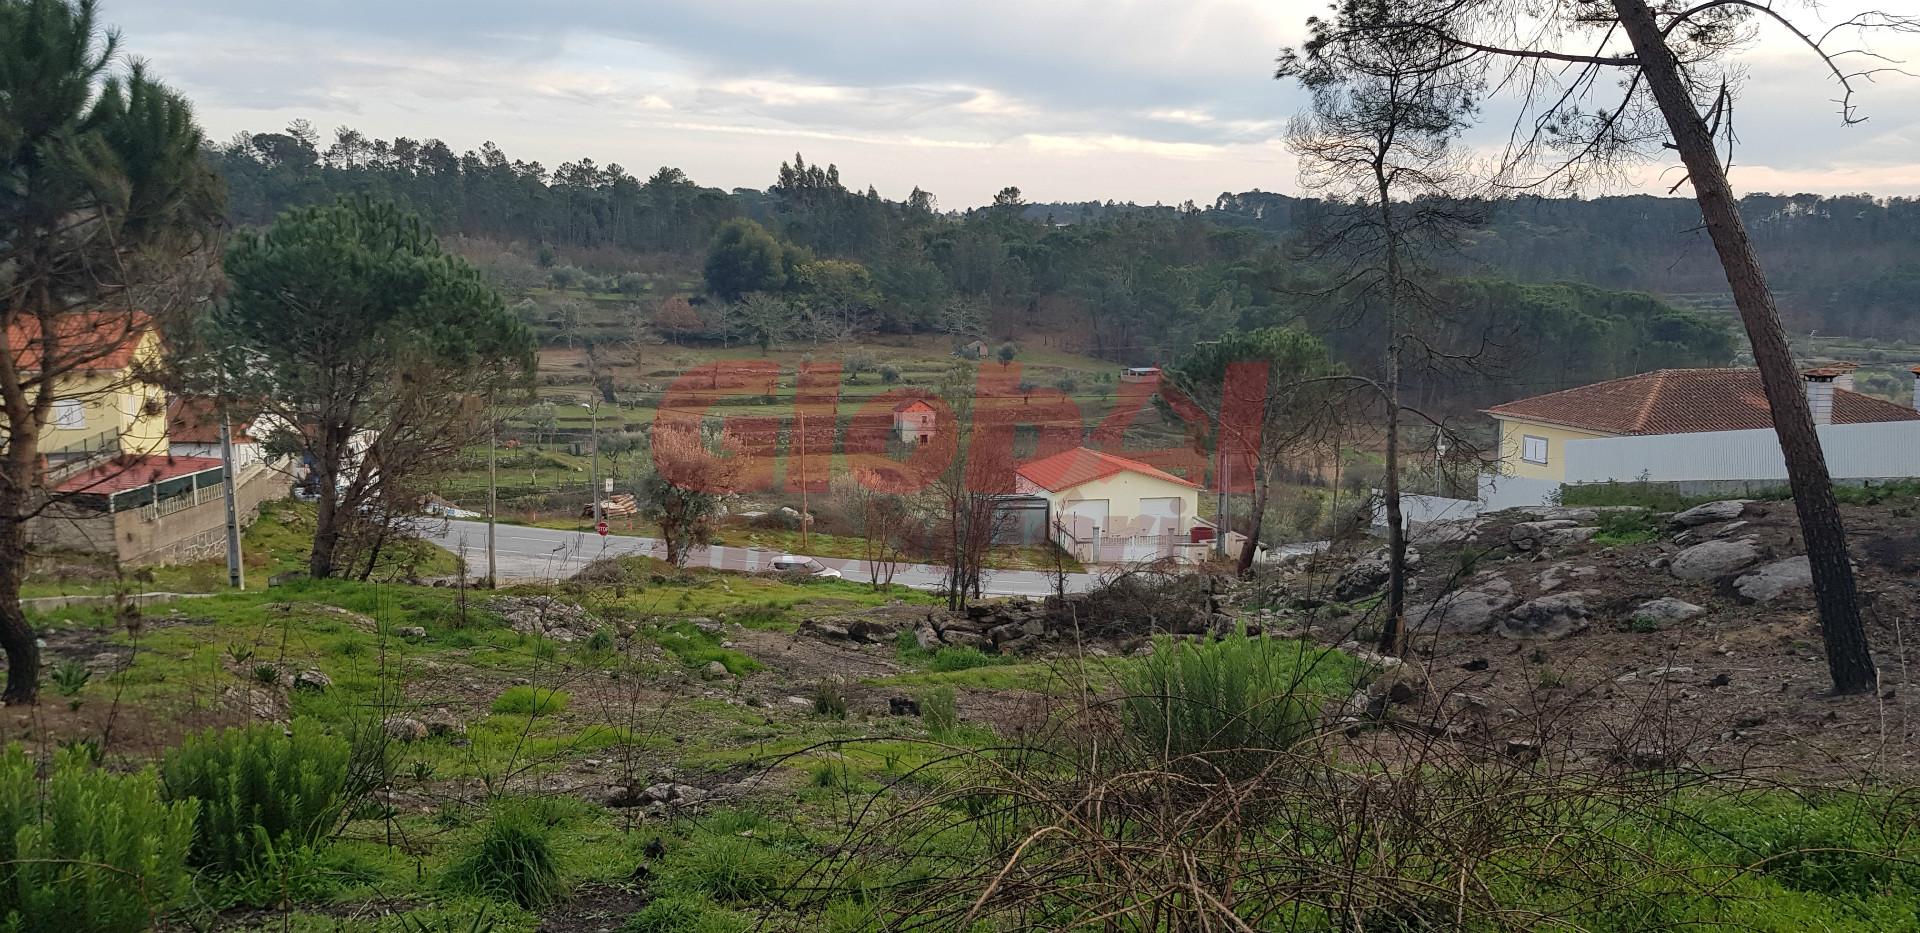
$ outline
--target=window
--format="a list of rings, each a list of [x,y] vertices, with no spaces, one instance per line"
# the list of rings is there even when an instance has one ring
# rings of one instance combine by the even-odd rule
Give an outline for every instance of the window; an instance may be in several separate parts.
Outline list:
[[[1522,459],[1526,462],[1543,465],[1548,463],[1548,439],[1530,435],[1522,435]]]
[[[64,429],[79,429],[85,427],[85,415],[82,402],[78,400],[61,400],[56,402],[53,411],[53,417],[54,427]]]

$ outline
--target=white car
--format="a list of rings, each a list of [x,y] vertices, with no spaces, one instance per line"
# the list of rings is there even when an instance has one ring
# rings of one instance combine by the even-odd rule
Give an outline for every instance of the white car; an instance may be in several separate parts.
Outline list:
[[[782,555],[772,561],[771,568],[774,572],[785,573],[801,573],[820,578],[842,578],[841,570],[828,567],[811,557],[794,555]]]

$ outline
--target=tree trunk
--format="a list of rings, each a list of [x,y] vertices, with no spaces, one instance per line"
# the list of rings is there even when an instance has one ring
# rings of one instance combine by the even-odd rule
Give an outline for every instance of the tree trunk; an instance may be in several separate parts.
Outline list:
[[[36,702],[40,661],[35,633],[27,621],[20,599],[26,564],[25,525],[17,516],[19,511],[10,500],[16,497],[0,493],[0,648],[4,648],[8,666],[5,690],[0,699],[6,705],[30,705]]]
[[[1877,677],[1857,601],[1841,518],[1800,375],[1796,370],[1772,295],[1715,149],[1713,138],[1685,85],[1677,59],[1666,45],[1646,0],[1612,0],[1647,82],[1662,111],[1693,186],[1709,234],[1721,261],[1755,356],[1784,458],[1809,560],[1829,669],[1837,693],[1864,693],[1876,688]]]
[[[1272,480],[1273,465],[1263,465],[1254,489],[1249,517],[1249,530],[1242,550],[1236,562],[1236,573],[1242,577],[1248,576],[1258,547]],[[1225,534],[1229,529],[1222,529],[1220,533]]]
[[[36,431],[14,439],[0,464],[0,537],[0,649],[4,649],[7,662],[6,685],[0,699],[6,705],[31,705],[36,701],[40,666],[38,643],[20,601],[27,563],[26,526],[23,517],[31,507],[30,500],[38,451]]]
[[[1388,323],[1386,369],[1383,391],[1386,414],[1386,440],[1383,486],[1384,505],[1388,527],[1388,584],[1385,616],[1380,632],[1378,651],[1391,656],[1399,656],[1405,639],[1404,626],[1407,545],[1403,521],[1400,482],[1399,432],[1401,366],[1400,362],[1402,271],[1388,178],[1383,162],[1375,161],[1375,174],[1386,241]]]
[[[309,562],[309,576],[315,579],[323,579],[333,576],[335,552],[338,548],[340,533],[339,529],[337,476],[323,466],[320,471],[317,501],[315,530]]]

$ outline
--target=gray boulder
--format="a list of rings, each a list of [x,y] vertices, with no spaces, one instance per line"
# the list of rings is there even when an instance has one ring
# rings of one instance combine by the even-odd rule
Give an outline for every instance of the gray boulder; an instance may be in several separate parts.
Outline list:
[[[1590,611],[1585,599],[1598,595],[1595,591],[1582,591],[1536,597],[1514,608],[1501,623],[1499,634],[1506,638],[1529,640],[1556,640],[1584,630],[1591,624]]]
[[[1481,633],[1491,626],[1500,613],[1514,605],[1513,585],[1504,578],[1494,577],[1472,587],[1448,593],[1431,602],[1408,607],[1406,614],[1407,624],[1411,630],[1427,633],[1455,635]]]
[[[936,651],[943,645],[938,633],[930,622],[923,621],[914,628],[914,634],[917,647],[924,651]]]
[[[1734,593],[1745,602],[1766,603],[1790,592],[1808,588],[1812,585],[1810,565],[1806,556],[1796,556],[1765,564],[1737,578],[1732,585]]]
[[[1539,574],[1537,581],[1541,593],[1550,593],[1571,580],[1598,575],[1599,571],[1597,567],[1589,565],[1576,566],[1566,563],[1558,563]]]
[[[429,736],[428,726],[419,720],[407,717],[390,717],[383,722],[383,730],[389,738],[402,742],[413,742],[423,740]]]
[[[429,735],[434,736],[457,736],[465,733],[465,728],[460,719],[447,709],[436,709],[427,715],[424,725]]]
[[[318,670],[304,670],[294,677],[292,685],[295,689],[322,692],[331,687],[333,682],[329,676]]]
[[[1699,616],[1706,611],[1703,607],[1672,597],[1662,597],[1642,603],[1633,610],[1632,618],[1636,620],[1660,623],[1684,621]]]
[[[1723,500],[1702,504],[1675,514],[1670,520],[1673,525],[1689,528],[1712,523],[1733,521],[1741,515],[1750,500]]]
[[[1580,524],[1570,519],[1549,519],[1540,521],[1524,522],[1513,525],[1509,530],[1509,543],[1515,550],[1526,551],[1534,550],[1548,545],[1548,539],[1551,534],[1575,528]]]
[[[1460,544],[1470,541],[1478,534],[1480,524],[1477,519],[1463,519],[1431,522],[1413,526],[1408,530],[1408,540],[1413,543],[1432,545]]]
[[[1674,555],[1668,569],[1678,579],[1690,581],[1706,581],[1717,580],[1732,576],[1760,562],[1766,556],[1757,539],[1748,537],[1728,540],[1712,540],[1694,545]]]
[[[1382,547],[1357,560],[1345,569],[1335,583],[1332,593],[1334,601],[1349,602],[1377,593],[1386,585],[1390,571],[1388,550]],[[1408,546],[1406,553],[1406,564],[1409,571],[1417,570],[1420,564],[1420,555],[1416,548]]]
[[[702,673],[703,678],[710,681],[726,680],[731,674],[723,662],[716,660],[710,662],[703,668]]]

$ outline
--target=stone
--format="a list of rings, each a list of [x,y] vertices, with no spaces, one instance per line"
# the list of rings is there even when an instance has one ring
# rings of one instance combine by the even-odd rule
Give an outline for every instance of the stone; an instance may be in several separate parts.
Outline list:
[[[1387,549],[1382,548],[1374,551],[1350,564],[1336,581],[1332,592],[1333,600],[1340,602],[1350,602],[1376,593],[1386,584],[1389,574],[1389,555]],[[1420,564],[1420,556],[1417,549],[1409,546],[1406,552],[1406,566],[1409,571],[1417,570]]]
[[[940,636],[931,623],[924,620],[915,627],[914,632],[915,641],[918,648],[923,651],[934,652],[943,646]]]
[[[1706,611],[1703,607],[1672,597],[1663,597],[1643,602],[1633,610],[1631,618],[1636,621],[1667,623],[1683,621],[1699,616]]]
[[[945,638],[948,643],[961,647],[970,647],[989,652],[992,648],[992,642],[984,635],[949,627],[945,632]]]
[[[1761,561],[1766,556],[1757,539],[1748,537],[1728,540],[1710,540],[1689,547],[1674,556],[1668,568],[1669,572],[1678,579],[1690,581],[1713,581],[1732,576]]]
[[[1503,637],[1528,640],[1557,640],[1586,629],[1591,624],[1590,611],[1585,599],[1598,595],[1596,591],[1577,591],[1566,593],[1541,596],[1515,607],[1500,624],[1499,632]]]
[[[1498,616],[1517,601],[1512,594],[1512,584],[1502,577],[1493,577],[1469,588],[1445,594],[1432,602],[1408,607],[1406,617],[1409,630],[1418,632],[1451,635],[1480,633],[1490,627]]]
[[[384,732],[389,738],[403,742],[413,742],[423,740],[429,736],[428,726],[419,720],[407,717],[392,717],[384,720],[382,727]]]
[[[1545,506],[1524,510],[1529,514],[1534,515],[1538,520],[1553,521],[1566,521],[1582,524],[1592,523],[1598,520],[1598,510],[1593,508],[1557,506]]]
[[[1554,565],[1541,573],[1537,580],[1541,593],[1550,593],[1572,579],[1593,576],[1599,572],[1596,566],[1575,566],[1565,563]]]
[[[1732,585],[1733,592],[1746,603],[1765,603],[1791,592],[1812,587],[1811,566],[1805,556],[1794,556],[1762,565],[1737,578]]]
[[[437,709],[427,715],[424,724],[430,736],[457,736],[465,733],[465,728],[462,722],[451,711],[443,709]]]
[[[706,799],[708,793],[700,788],[668,781],[656,783],[642,787],[638,783],[616,786],[601,801],[608,807],[617,808],[645,807],[653,814],[663,814],[669,806],[694,804]]]
[[[1675,514],[1669,521],[1675,526],[1689,528],[1719,522],[1727,522],[1739,518],[1750,500],[1722,500],[1702,504]]]
[[[427,636],[427,631],[424,627],[414,626],[406,626],[395,629],[395,634],[404,639],[410,641],[417,641],[424,640]]]
[[[322,671],[309,669],[301,672],[295,676],[292,682],[293,687],[298,690],[309,690],[319,692],[323,692],[332,686],[332,679]]]
[[[704,617],[694,617],[684,620],[689,624],[693,626],[698,630],[709,635],[717,635],[723,630],[723,626],[716,620]]]
[[[888,701],[890,715],[899,716],[921,716],[921,709],[916,700],[908,697],[890,697]]]
[[[1423,672],[1417,666],[1399,663],[1399,659],[1392,659],[1397,663],[1384,669],[1365,687],[1365,693],[1371,701],[1392,705],[1412,706],[1428,693],[1428,682]]]
[[[1408,532],[1408,540],[1413,543],[1428,545],[1445,545],[1466,543],[1474,539],[1479,533],[1481,523],[1476,519],[1454,520],[1430,522],[1411,527]]]
[[[1547,520],[1517,523],[1509,529],[1509,545],[1514,549],[1520,551],[1531,551],[1550,545],[1549,537],[1556,532],[1564,532],[1578,527],[1578,523],[1569,519],[1551,519]]]
[[[526,634],[545,637],[561,642],[571,642],[588,638],[601,627],[602,621],[598,616],[580,606],[548,596],[519,597],[513,596],[498,596],[489,601],[488,606],[496,612],[516,631]]]
[[[715,681],[724,680],[730,678],[730,673],[724,663],[717,660],[708,662],[702,670],[702,677],[709,681]]]

